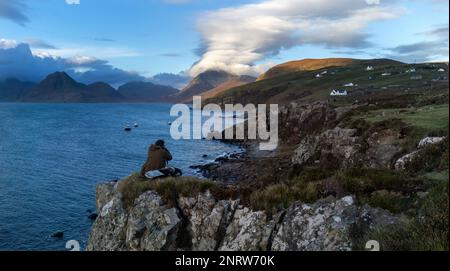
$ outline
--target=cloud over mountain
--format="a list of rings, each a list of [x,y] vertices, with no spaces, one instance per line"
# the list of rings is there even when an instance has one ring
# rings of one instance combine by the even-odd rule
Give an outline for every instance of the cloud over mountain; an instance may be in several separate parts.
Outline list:
[[[142,80],[147,79],[137,73],[123,70],[112,66],[107,61],[88,56],[78,56],[70,58],[57,57],[47,53],[42,52],[37,54],[33,54],[28,43],[19,43],[13,40],[0,39],[0,80],[11,78],[16,78],[21,80],[37,82],[41,80],[50,73],[57,71],[65,71],[76,79],[84,83],[91,83],[101,81],[116,85],[131,81]]]
[[[379,0],[343,0],[339,1],[317,0],[313,1],[305,0],[265,0],[258,3],[241,5],[236,7],[222,9],[204,14],[198,22],[198,29],[201,34],[202,41],[197,52],[200,56],[200,60],[191,67],[190,74],[194,76],[208,69],[220,69],[239,74],[258,74],[264,68],[255,64],[268,57],[279,54],[281,50],[287,49],[297,46],[310,44],[322,46],[328,48],[365,48],[371,45],[369,40],[370,34],[365,31],[367,26],[373,22],[395,18],[401,14],[403,10],[394,6],[384,4]]]

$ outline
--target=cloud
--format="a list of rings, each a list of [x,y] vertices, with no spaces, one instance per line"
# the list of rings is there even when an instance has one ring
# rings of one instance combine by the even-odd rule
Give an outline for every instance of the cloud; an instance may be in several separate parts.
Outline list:
[[[80,0],[65,0],[67,4],[72,5],[79,5],[80,4]]]
[[[90,56],[78,56],[67,58],[55,56],[47,52],[43,52],[33,53],[29,44],[23,43],[19,43],[13,40],[0,39],[0,80],[11,78],[15,78],[26,81],[38,82],[47,76],[47,75],[56,71],[66,71],[77,80],[86,83],[91,83],[101,81],[116,85],[131,81],[146,80],[148,79],[135,72],[126,71],[112,66],[106,61]]]
[[[276,56],[283,50],[302,45],[309,44],[331,48],[353,48],[360,49],[370,47],[369,35],[365,30],[369,24],[373,22],[395,18],[401,14],[404,10],[388,5],[382,5],[380,1],[370,0],[342,0],[338,1],[318,0],[265,0],[258,3],[248,4],[230,8],[225,8],[203,14],[198,22],[198,29],[201,35],[201,44],[196,51],[200,56],[200,60],[191,67],[190,74],[195,75],[209,69],[222,69],[233,73],[254,75],[260,73],[263,68],[255,64],[269,57]]]
[[[171,86],[175,88],[180,89],[184,88],[189,82],[192,78],[190,76],[186,75],[183,73],[176,74],[170,73],[160,73],[150,78],[149,80],[153,83],[161,85],[166,85]]]
[[[166,57],[176,58],[177,57],[181,57],[182,55],[178,53],[161,53],[163,54],[159,54],[159,56]]]
[[[25,25],[29,20],[25,14],[23,13],[23,9],[27,8],[26,7],[22,0],[0,0],[0,18],[2,18],[10,20],[21,25]]]
[[[31,47],[39,49],[57,49],[56,47],[50,44],[45,41],[39,39],[33,38],[28,38],[30,39],[26,39],[27,44],[31,45],[29,46]]]
[[[115,42],[115,41],[114,39],[106,38],[94,38],[95,41],[104,42]]]
[[[449,57],[449,26],[447,25],[445,26],[438,26],[435,28],[425,32],[418,34],[425,38],[421,41],[413,43],[399,45],[395,47],[387,49],[388,53],[386,56],[387,57],[400,60],[406,62],[412,63],[413,62],[423,62],[444,61],[448,61]]]

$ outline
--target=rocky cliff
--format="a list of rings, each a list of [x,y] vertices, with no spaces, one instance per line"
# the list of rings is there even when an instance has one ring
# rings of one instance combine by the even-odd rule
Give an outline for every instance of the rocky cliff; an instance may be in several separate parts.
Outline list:
[[[356,228],[374,228],[398,222],[398,218],[381,209],[373,208],[366,205],[358,206],[353,195],[337,199],[329,197],[308,205],[297,201],[285,210],[274,215],[269,215],[263,211],[255,211],[241,204],[239,200],[218,200],[208,191],[191,197],[177,196],[174,204],[169,205],[164,202],[163,197],[154,191],[146,191],[136,198],[131,206],[125,207],[122,194],[118,188],[121,182],[112,182],[98,185],[97,190],[97,207],[99,215],[93,226],[89,239],[87,250],[130,250],[135,251],[178,250],[211,251],[215,250],[274,251],[350,250],[354,248],[352,230]]]

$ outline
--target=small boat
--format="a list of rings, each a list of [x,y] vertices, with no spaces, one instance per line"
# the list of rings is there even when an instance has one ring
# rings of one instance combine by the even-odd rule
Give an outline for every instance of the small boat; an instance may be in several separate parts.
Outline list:
[[[131,127],[127,126],[124,128],[124,131],[130,131],[133,129]]]
[[[132,125],[136,128],[140,126],[139,125],[138,123],[134,123],[134,125]]]
[[[168,124],[170,127],[172,124],[172,122],[169,121]]]

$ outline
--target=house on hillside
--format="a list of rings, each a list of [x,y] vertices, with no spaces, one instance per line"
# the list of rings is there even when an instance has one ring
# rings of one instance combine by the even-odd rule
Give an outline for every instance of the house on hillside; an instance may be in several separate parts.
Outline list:
[[[316,74],[315,78],[316,77],[317,78],[321,78],[323,76],[320,74]]]
[[[437,72],[445,72],[445,69],[441,68],[437,70],[439,71]]]
[[[415,73],[416,71],[416,69],[415,68],[411,68],[407,70],[406,69],[406,73]]]
[[[347,87],[353,87],[358,85],[356,84],[355,84],[352,82],[348,83],[347,83],[342,86]]]
[[[385,72],[380,75],[384,76],[391,76],[392,74],[388,72]]]
[[[366,71],[373,71],[374,70],[373,66],[367,66],[366,69]]]
[[[345,90],[332,90],[332,93],[331,91],[330,96],[347,96],[348,94],[349,93]]]

